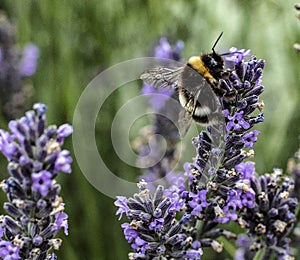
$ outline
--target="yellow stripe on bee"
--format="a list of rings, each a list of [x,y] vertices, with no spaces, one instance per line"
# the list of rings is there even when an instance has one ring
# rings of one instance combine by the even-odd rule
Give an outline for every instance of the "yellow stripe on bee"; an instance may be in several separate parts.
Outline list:
[[[212,83],[214,83],[216,81],[202,61],[200,57],[201,56],[193,56],[189,58],[188,63],[194,69],[200,73],[201,75]]]

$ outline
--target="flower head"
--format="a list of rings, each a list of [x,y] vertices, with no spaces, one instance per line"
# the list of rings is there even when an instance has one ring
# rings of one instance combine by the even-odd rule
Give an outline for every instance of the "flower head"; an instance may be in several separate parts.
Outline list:
[[[182,259],[189,256],[201,255],[202,251],[199,244],[195,249],[191,248],[189,240],[186,234],[182,233],[183,228],[180,223],[176,219],[176,214],[180,209],[176,212],[172,211],[174,201],[172,198],[168,197],[166,192],[162,186],[158,186],[153,196],[143,181],[139,183],[139,188],[140,192],[127,200],[120,196],[115,204],[119,207],[118,212],[120,214],[125,214],[130,222],[122,224],[125,237],[132,247],[138,254],[133,253],[131,254],[132,259],[139,259],[143,256],[147,259],[153,259],[161,256],[170,257],[176,259]],[[196,258],[188,258],[192,260]]]
[[[47,126],[46,119],[46,115],[47,107],[43,104],[39,103],[34,105],[34,110],[27,112],[21,119],[10,121],[9,125],[10,133],[0,129],[0,150],[8,160],[8,169],[10,177],[2,182],[0,185],[7,196],[8,200],[4,205],[5,210],[9,216],[2,216],[3,220],[0,224],[3,236],[0,240],[0,253],[7,254],[9,249],[10,254],[10,258],[3,259],[29,259],[33,254],[40,259],[46,259],[48,250],[52,248],[58,249],[61,243],[61,239],[54,239],[54,237],[59,230],[64,228],[65,234],[68,234],[68,225],[67,221],[68,217],[64,212],[64,204],[61,197],[59,197],[60,185],[56,183],[55,179],[59,172],[71,172],[70,164],[72,160],[67,150],[62,150],[63,139],[72,132],[72,127],[68,125],[64,125],[58,128],[55,126]],[[55,259],[54,254],[49,259]],[[33,234],[29,237],[28,238],[28,234]]]
[[[283,178],[281,170],[275,168],[273,173],[260,176],[254,174],[251,178],[251,187],[255,193],[255,198],[252,199],[253,207],[246,206],[245,204],[241,212],[239,222],[242,227],[247,227],[249,230],[247,243],[242,245],[243,252],[247,252],[259,249],[265,249],[265,259],[272,255],[289,259],[291,256],[289,245],[290,240],[286,237],[290,232],[296,220],[295,213],[297,203],[297,199],[290,197],[290,192],[293,188],[293,182],[287,178]]]

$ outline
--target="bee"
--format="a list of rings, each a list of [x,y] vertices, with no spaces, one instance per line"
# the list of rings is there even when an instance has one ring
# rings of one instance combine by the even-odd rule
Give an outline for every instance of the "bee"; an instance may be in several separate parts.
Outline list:
[[[223,95],[223,94],[219,86],[219,79],[223,78],[226,73],[224,66],[224,60],[222,56],[228,53],[219,55],[219,54],[215,52],[215,47],[223,33],[221,33],[213,45],[211,53],[190,57],[185,65],[181,67],[158,67],[148,70],[141,74],[140,79],[156,88],[170,87],[175,89],[176,97],[183,109],[179,113],[178,124],[180,136],[184,136],[188,130],[193,119],[197,123],[203,126],[211,125],[216,123],[221,112],[219,111],[220,106],[217,96]]]

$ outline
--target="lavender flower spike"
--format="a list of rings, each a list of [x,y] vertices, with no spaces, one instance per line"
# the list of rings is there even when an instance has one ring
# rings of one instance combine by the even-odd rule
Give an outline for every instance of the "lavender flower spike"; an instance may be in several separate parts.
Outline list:
[[[145,169],[139,179],[144,179],[150,186],[150,182],[156,181],[165,186],[169,186],[174,181],[171,179],[177,179],[177,175],[173,171],[174,166],[178,158],[179,151],[177,145],[180,140],[180,136],[177,127],[172,122],[171,118],[175,119],[178,118],[179,110],[172,108],[170,108],[175,94],[173,88],[156,88],[144,82],[142,90],[142,94],[150,95],[149,103],[155,114],[152,121],[152,125],[145,128],[141,132],[141,136],[135,140],[137,152],[141,155],[141,159],[137,162],[141,165],[143,165],[149,161],[149,156],[144,156],[149,153],[149,138],[155,135],[163,136],[167,142],[166,152],[161,160],[156,164],[151,167]],[[184,44],[181,40],[172,45],[167,38],[162,37],[154,50],[154,57],[161,59],[169,59],[177,61],[181,61],[181,54]],[[155,138],[155,145],[151,147],[155,151],[160,151],[161,144],[159,139]],[[160,157],[159,152],[153,154],[151,159],[155,161]],[[151,94],[161,94],[152,96]],[[154,191],[156,187],[153,188]]]
[[[126,222],[122,224],[125,237],[135,251],[135,253],[129,253],[129,259],[172,259],[176,260],[183,259],[199,259],[203,253],[200,242],[194,238],[183,233],[183,228],[180,221],[176,220],[176,216],[183,204],[179,205],[178,198],[173,197],[171,190],[165,190],[160,184],[157,188],[154,194],[151,193],[146,182],[142,180],[138,183],[139,193],[134,194],[132,198],[127,199],[120,195],[114,203],[119,208],[116,214],[125,214],[131,223]]]
[[[4,205],[4,210],[9,214],[0,216],[0,257],[4,257],[4,259],[34,259],[38,260],[47,259],[57,259],[54,253],[50,254],[51,249],[58,250],[62,240],[54,237],[60,229],[64,229],[64,233],[68,235],[68,216],[64,211],[64,204],[62,198],[58,196],[61,188],[55,179],[59,172],[63,172],[70,173],[72,159],[67,150],[62,150],[64,139],[72,133],[72,127],[66,124],[58,128],[55,125],[47,126],[46,121],[46,113],[47,107],[43,104],[39,103],[34,105],[34,110],[27,112],[24,117],[9,122],[10,133],[0,129],[0,150],[9,161],[7,169],[11,177],[1,182],[0,186],[7,195],[8,201]],[[11,258],[5,258],[8,254]]]

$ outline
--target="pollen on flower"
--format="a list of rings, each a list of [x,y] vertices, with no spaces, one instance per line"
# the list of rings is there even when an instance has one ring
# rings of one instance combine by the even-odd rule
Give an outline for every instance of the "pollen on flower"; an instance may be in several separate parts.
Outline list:
[[[233,169],[231,170],[229,170],[228,173],[228,177],[232,177],[237,176],[237,172]]]
[[[55,250],[59,250],[59,249],[62,244],[62,240],[58,238],[54,239],[50,239],[49,241],[49,245]]]
[[[137,185],[140,190],[143,190],[147,189],[147,182],[143,179],[141,179]]]
[[[287,227],[287,223],[283,221],[280,220],[276,220],[273,225],[274,225],[275,229],[276,232],[283,233],[286,227]]]
[[[215,251],[219,253],[222,252],[223,248],[223,244],[220,243],[214,240],[213,241],[211,245],[211,246],[214,250]]]
[[[138,221],[134,220],[130,223],[130,227],[133,229],[137,229],[144,223],[142,221]]]
[[[253,251],[258,251],[263,248],[263,245],[260,240],[258,240],[254,241],[250,246],[249,249]]]
[[[253,158],[254,157],[254,153],[255,153],[253,149],[248,150],[250,151],[245,152],[245,155],[249,158]]]
[[[246,222],[245,220],[240,217],[238,219],[238,224],[239,224],[241,228],[245,228],[247,223]]]
[[[195,169],[191,169],[190,172],[192,175],[196,177],[200,175],[199,171]]]
[[[288,191],[285,191],[281,192],[279,196],[281,197],[279,198],[286,199],[289,197],[289,192]]]
[[[61,150],[60,144],[55,140],[54,139],[50,139],[46,145],[46,148],[47,154],[53,154],[51,153],[57,152]]]
[[[226,217],[226,213],[223,211],[219,205],[215,205],[217,206],[214,206],[214,210],[216,218],[222,218]]]
[[[39,255],[41,254],[41,249],[39,248],[33,248],[30,252],[29,257],[31,258],[29,259],[34,259],[35,258]]]
[[[53,209],[50,214],[50,215],[54,215],[60,212],[63,212],[65,208],[64,206],[65,204],[63,202],[62,197],[60,197],[58,196],[52,204],[53,208]]]
[[[279,177],[283,175],[283,173],[282,169],[276,168],[275,169],[274,167],[273,172],[272,174],[275,176],[273,177]]]
[[[257,106],[260,111],[263,111],[265,105],[263,101],[259,101],[261,102],[258,102]]]
[[[12,202],[16,207],[22,209],[26,208],[26,204],[24,200],[20,199],[14,199]]]
[[[266,226],[261,223],[259,223],[254,229],[258,234],[262,234],[266,233]]]
[[[13,244],[19,247],[19,248],[23,248],[24,244],[25,244],[24,239],[21,238],[19,234],[13,239]]]
[[[211,181],[207,183],[207,188],[213,190],[217,190],[218,188],[218,187],[217,183]]]
[[[2,180],[0,183],[0,188],[4,191],[8,189],[8,184],[7,186],[6,180]]]
[[[236,184],[236,188],[243,190],[245,192],[249,191],[250,187],[248,183],[242,182]]]

